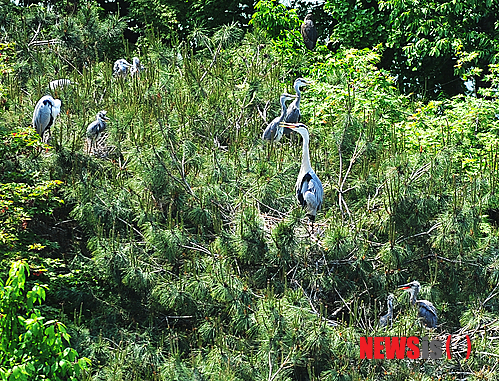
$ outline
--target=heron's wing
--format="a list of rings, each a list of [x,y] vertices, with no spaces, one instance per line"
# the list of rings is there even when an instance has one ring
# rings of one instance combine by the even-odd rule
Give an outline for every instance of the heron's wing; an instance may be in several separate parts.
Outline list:
[[[131,66],[125,59],[118,59],[114,64],[113,68],[114,74],[126,74],[127,68]]]
[[[306,173],[298,184],[296,191],[297,191],[297,197],[300,204],[305,208],[313,215],[321,208],[323,200],[323,187],[321,182],[313,171],[310,171]]]
[[[431,328],[436,327],[437,323],[437,311],[433,304],[430,302],[426,300],[417,300],[416,303],[418,305],[419,309],[419,315],[423,320],[423,321],[427,326]]]
[[[262,139],[268,141],[273,141],[271,140],[278,141],[282,137],[283,129],[280,125],[281,119],[280,117],[276,117],[275,119],[270,122],[264,131],[262,135]]]
[[[89,124],[89,125],[87,128],[87,137],[91,139],[95,138],[98,135],[99,131],[99,122],[96,120]]]
[[[301,113],[300,115],[300,111],[298,107],[292,103],[287,109],[285,120],[288,123],[298,123],[300,119]]]
[[[301,26],[301,33],[305,43],[306,47],[310,50],[314,49],[317,41],[318,36],[317,31],[312,20],[305,20]]]
[[[37,133],[42,136],[45,130],[51,127],[53,122],[52,111],[52,105],[49,98],[43,96],[38,102],[35,108],[33,116],[33,125],[35,128]]]

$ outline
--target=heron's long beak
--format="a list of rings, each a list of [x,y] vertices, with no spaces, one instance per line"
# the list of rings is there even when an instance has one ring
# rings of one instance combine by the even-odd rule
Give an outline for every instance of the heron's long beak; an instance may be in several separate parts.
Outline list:
[[[280,127],[284,129],[284,130],[288,129],[292,132],[299,127],[303,125],[290,123],[284,122],[280,122]]]
[[[284,128],[295,129],[300,127],[304,127],[304,125],[300,124],[290,123],[284,122],[280,122],[280,126]]]
[[[407,284],[404,285],[398,286],[398,289],[402,289],[404,290],[409,289],[412,287]]]

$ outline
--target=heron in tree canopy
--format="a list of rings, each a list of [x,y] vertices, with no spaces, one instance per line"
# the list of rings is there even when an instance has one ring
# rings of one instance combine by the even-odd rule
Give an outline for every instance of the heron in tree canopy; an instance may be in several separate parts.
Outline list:
[[[417,281],[412,281],[412,282],[399,286],[399,289],[405,290],[409,292],[411,305],[418,305],[418,315],[422,323],[426,326],[430,328],[435,328],[437,325],[437,313],[436,309],[432,303],[426,300],[417,300],[418,295],[420,287],[420,283]]]
[[[379,321],[381,327],[386,327],[389,322],[391,326],[393,322],[393,311],[394,305],[393,307],[394,300],[395,298],[393,294],[389,294],[387,298],[387,302],[388,312],[386,315],[381,316]]]
[[[87,128],[87,133],[88,149],[90,153],[95,147],[95,143],[101,133],[106,129],[107,125],[105,121],[110,120],[106,115],[107,111],[103,110],[98,112],[96,116],[96,120],[89,124]]]
[[[313,16],[310,12],[309,14],[307,14],[301,27],[301,33],[304,40],[305,45],[309,50],[313,50],[315,48],[318,36],[318,34],[313,21]]]
[[[309,218],[312,223],[315,221],[316,215],[322,206],[324,194],[322,183],[313,170],[310,163],[309,144],[309,135],[307,126],[301,123],[291,124],[292,123],[281,122],[281,126],[285,129],[289,129],[300,134],[303,138],[302,155],[302,162],[296,184],[296,196],[300,204],[306,211]]]
[[[55,121],[57,116],[60,112],[61,106],[61,101],[58,99],[54,99],[52,96],[46,95],[39,100],[36,105],[34,110],[32,123],[37,133],[41,136],[42,140],[46,131],[50,131],[50,129],[53,125]]]
[[[300,112],[300,106],[301,94],[300,87],[309,85],[309,84],[313,83],[303,78],[297,78],[294,83],[294,88],[296,93],[296,97],[294,101],[288,106],[286,113],[285,122],[290,123],[299,123],[301,115]]]
[[[283,134],[283,127],[279,124],[284,120],[286,113],[286,106],[285,102],[294,98],[297,96],[285,93],[280,96],[281,110],[281,114],[270,122],[264,131],[262,135],[262,140],[273,141],[279,141]]]

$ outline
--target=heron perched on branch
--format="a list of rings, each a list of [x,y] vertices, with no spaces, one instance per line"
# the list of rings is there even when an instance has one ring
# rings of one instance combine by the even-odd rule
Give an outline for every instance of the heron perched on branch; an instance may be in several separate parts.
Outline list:
[[[387,298],[387,302],[388,312],[387,314],[380,317],[379,322],[381,327],[386,327],[389,322],[391,326],[393,322],[393,313],[394,305],[393,307],[394,300],[395,298],[393,294],[389,294]]]
[[[270,122],[264,131],[262,135],[262,140],[273,141],[279,141],[283,134],[283,127],[279,124],[284,120],[286,113],[286,106],[285,102],[294,98],[296,98],[296,95],[292,95],[285,93],[280,96],[281,110],[281,114]]]
[[[115,62],[113,68],[113,75],[116,77],[125,77],[127,74],[128,68],[132,66],[131,64],[124,59],[120,59],[116,61]]]
[[[315,48],[318,36],[318,34],[313,21],[313,15],[310,13],[306,15],[306,16],[301,26],[301,33],[304,40],[305,45],[309,50],[313,50]]]
[[[110,120],[106,115],[107,111],[102,110],[98,112],[96,116],[96,120],[89,124],[86,134],[87,134],[88,149],[89,153],[94,150],[96,141],[101,133],[106,129],[107,125],[105,121]]]
[[[296,93],[296,97],[293,101],[288,107],[286,113],[285,122],[290,123],[299,123],[301,115],[300,110],[300,106],[301,94],[300,87],[309,85],[309,84],[313,83],[303,78],[297,78],[294,83],[294,88]]]
[[[292,123],[281,122],[281,126],[286,129],[299,133],[303,137],[302,156],[302,162],[296,184],[296,195],[299,203],[306,211],[309,218],[312,223],[315,221],[316,215],[322,206],[324,194],[322,183],[313,170],[310,163],[309,144],[309,135],[307,126],[301,123],[291,124]]]
[[[39,100],[36,105],[34,110],[32,123],[37,132],[41,137],[43,142],[44,135],[47,130],[50,134],[50,129],[55,122],[56,118],[60,112],[61,106],[61,101],[58,99],[54,99],[52,96],[46,95]]]
[[[418,295],[420,287],[420,283],[417,281],[412,281],[412,282],[399,286],[399,288],[407,291],[410,295],[410,301],[411,305],[418,305],[418,316],[424,325],[430,328],[435,328],[437,325],[437,311],[433,304],[426,300],[417,300]]]

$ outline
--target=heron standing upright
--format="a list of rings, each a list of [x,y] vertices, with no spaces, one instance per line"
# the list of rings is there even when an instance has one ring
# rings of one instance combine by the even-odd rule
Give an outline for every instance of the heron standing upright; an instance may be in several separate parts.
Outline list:
[[[410,295],[410,301],[411,305],[418,305],[418,316],[422,323],[426,326],[430,328],[435,328],[437,325],[437,313],[436,309],[432,303],[427,300],[417,300],[418,295],[420,287],[420,283],[417,281],[412,281],[412,282],[399,286],[399,289],[402,289],[408,291]]]
[[[279,124],[284,120],[286,113],[286,106],[285,102],[294,98],[297,96],[285,93],[280,96],[281,114],[270,122],[264,131],[262,135],[262,140],[273,141],[279,141],[283,134],[283,127]]]
[[[37,132],[41,137],[43,142],[44,135],[47,130],[50,134],[50,129],[55,122],[56,118],[60,112],[61,106],[61,101],[58,99],[54,99],[51,95],[46,95],[41,98],[37,103],[34,110],[33,116],[32,123]]]
[[[381,327],[386,327],[389,322],[391,326],[393,322],[393,303],[395,298],[393,294],[389,294],[387,298],[387,302],[388,312],[387,314],[380,317],[379,322]]]
[[[133,57],[133,62],[130,68],[130,74],[132,77],[136,75],[140,74],[140,72],[144,70],[144,67],[142,66],[138,57]]]
[[[324,194],[322,183],[313,170],[310,163],[309,144],[309,135],[307,126],[301,123],[291,124],[292,123],[281,122],[281,126],[285,129],[289,129],[298,133],[302,136],[303,140],[302,151],[302,162],[296,184],[296,196],[301,206],[306,209],[307,215],[312,223],[312,228],[316,217],[316,215],[322,206]]]
[[[88,152],[93,152],[95,145],[96,141],[101,133],[106,129],[107,125],[105,121],[110,120],[106,115],[107,111],[102,110],[98,112],[96,116],[96,120],[89,124],[87,128],[87,132]]]
[[[124,59],[120,59],[116,61],[115,62],[113,68],[113,75],[116,77],[125,77],[127,73],[129,67],[133,66]]]
[[[305,45],[309,50],[313,50],[315,48],[318,36],[318,34],[313,21],[313,15],[310,13],[306,15],[306,16],[301,26],[301,33],[304,40]]]
[[[296,93],[296,97],[293,101],[288,107],[286,113],[285,122],[290,123],[299,123],[301,115],[300,110],[300,106],[301,94],[300,87],[308,85],[312,83],[302,78],[297,78],[294,83],[294,88]]]

